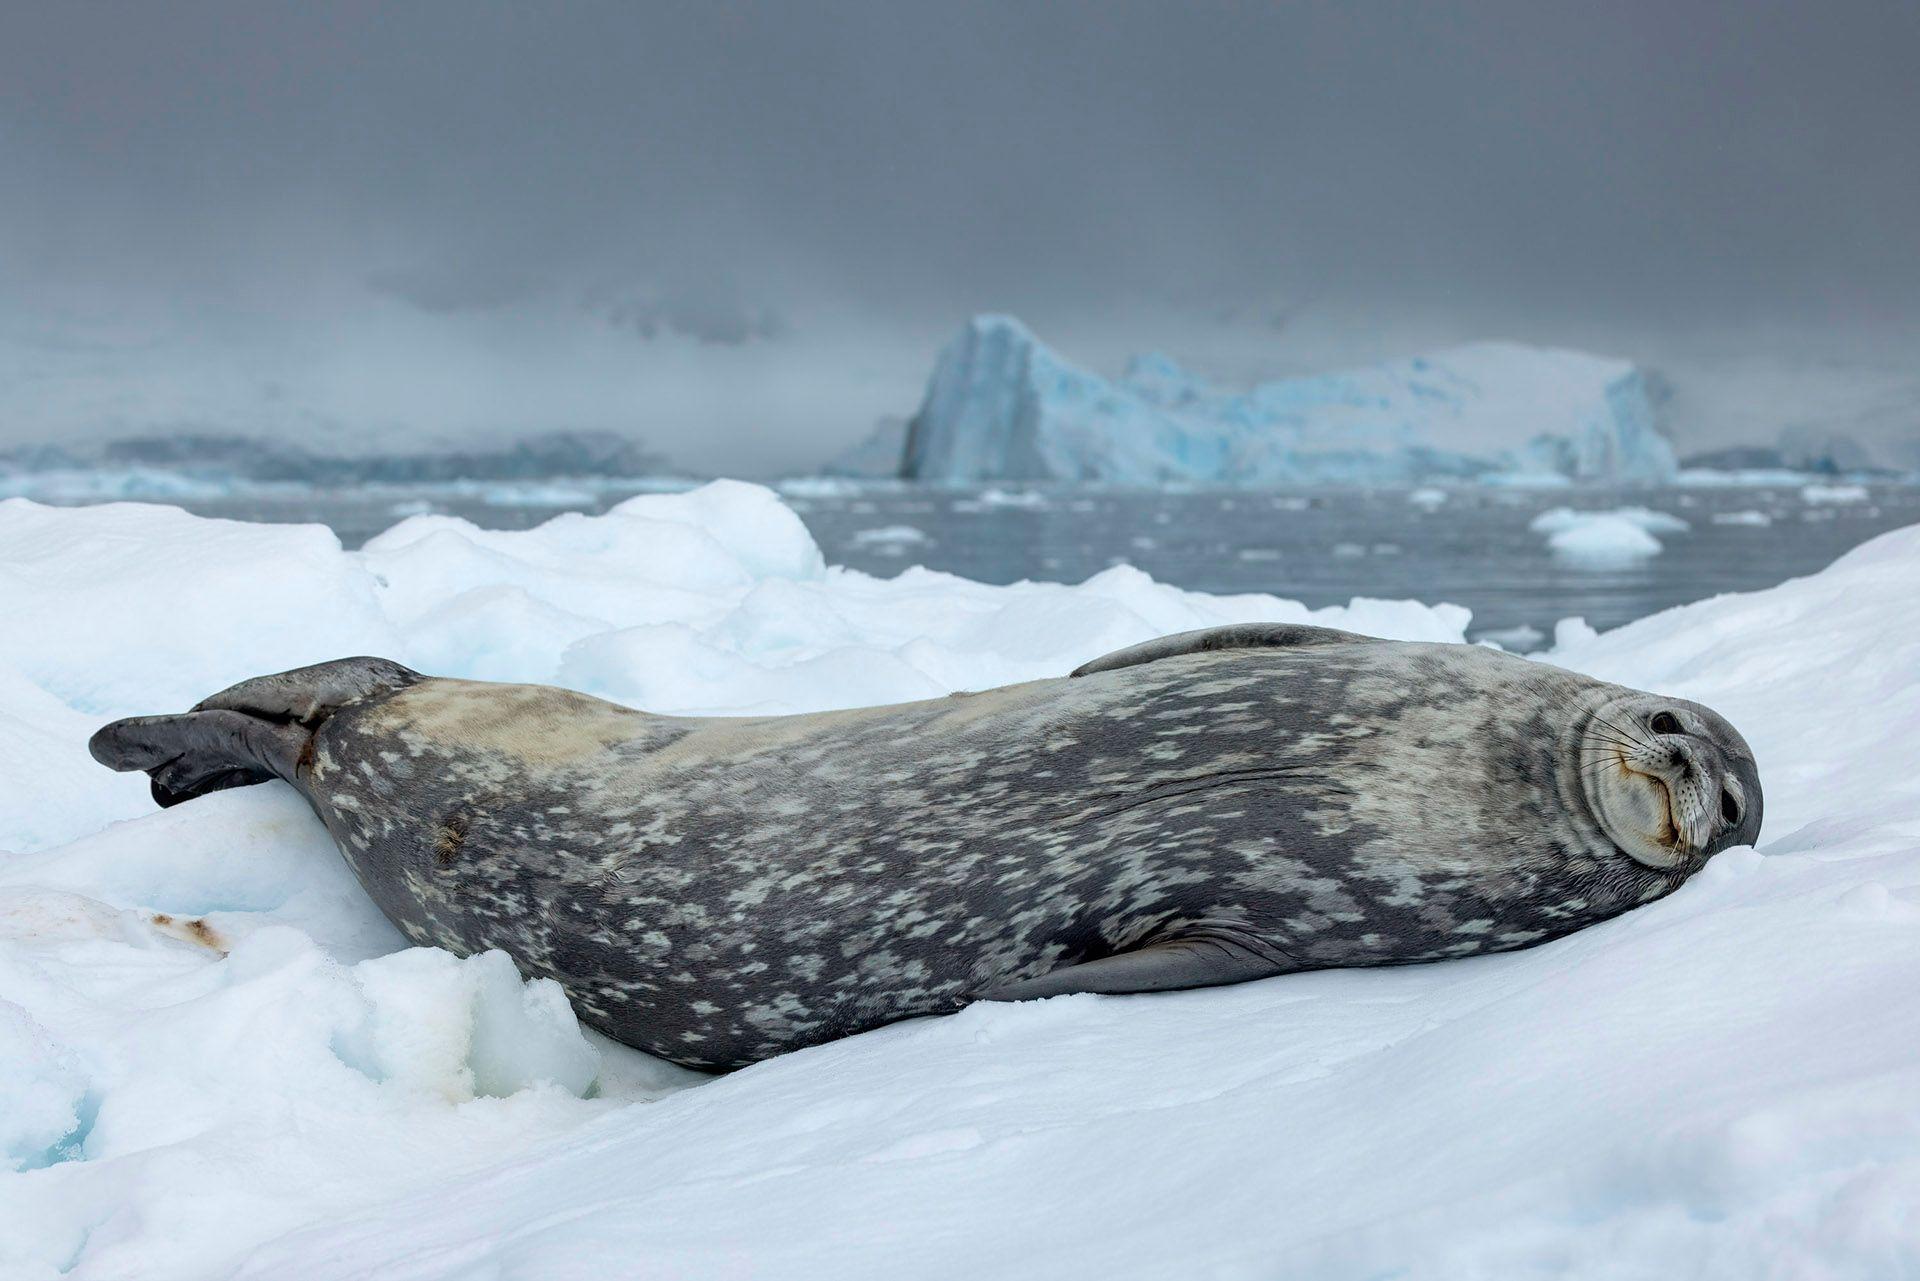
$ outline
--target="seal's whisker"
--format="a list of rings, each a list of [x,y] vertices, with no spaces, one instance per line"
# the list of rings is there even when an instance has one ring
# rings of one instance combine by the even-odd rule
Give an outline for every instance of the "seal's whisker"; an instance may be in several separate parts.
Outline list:
[[[1633,740],[1636,744],[1653,751],[1653,745],[1644,738],[1607,720],[1597,713],[1593,713],[1593,718],[1615,732]]]

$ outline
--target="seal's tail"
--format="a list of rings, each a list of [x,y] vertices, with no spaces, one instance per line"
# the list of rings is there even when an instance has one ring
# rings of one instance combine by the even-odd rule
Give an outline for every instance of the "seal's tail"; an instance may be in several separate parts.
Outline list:
[[[389,660],[361,657],[333,661],[242,682],[206,699],[184,714],[126,718],[105,726],[93,736],[88,747],[96,760],[118,771],[142,770],[150,775],[153,798],[164,808],[210,792],[278,779],[295,781],[318,726],[342,706],[411,685],[421,679],[419,674]]]

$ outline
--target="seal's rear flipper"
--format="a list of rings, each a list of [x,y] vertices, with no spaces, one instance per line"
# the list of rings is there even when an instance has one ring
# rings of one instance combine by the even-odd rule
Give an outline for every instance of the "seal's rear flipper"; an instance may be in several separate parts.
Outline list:
[[[371,657],[354,657],[322,663],[243,681],[201,701],[193,711],[233,710],[279,722],[293,721],[313,728],[342,706],[415,684],[423,678],[420,674],[393,661]]]
[[[105,726],[92,737],[88,747],[96,760],[118,771],[144,770],[151,776],[153,797],[163,808],[214,791],[268,781],[274,777],[292,780],[311,733],[300,726],[277,724],[235,711],[217,710],[174,715],[127,718]]]
[[[1030,979],[1014,982],[981,993],[979,1000],[1018,1001],[1075,993],[1121,994],[1179,990],[1223,985],[1268,977],[1284,972],[1282,965],[1237,941],[1212,937],[1175,939],[1074,965]]]
[[[206,793],[280,778],[294,783],[315,729],[342,706],[416,683],[422,676],[390,660],[361,657],[334,661],[241,682],[202,701],[190,712],[178,715],[135,717],[115,722],[97,732],[88,745],[96,760],[118,771],[143,770],[151,776],[154,800],[164,808]]]

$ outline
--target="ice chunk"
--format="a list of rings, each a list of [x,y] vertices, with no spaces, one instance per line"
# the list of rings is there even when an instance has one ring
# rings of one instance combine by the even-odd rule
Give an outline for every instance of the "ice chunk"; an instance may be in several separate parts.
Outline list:
[[[1489,642],[1509,651],[1526,652],[1538,649],[1547,638],[1546,634],[1537,628],[1526,624],[1520,624],[1509,628],[1488,630],[1475,633],[1475,639],[1482,642]]]
[[[1858,484],[1809,484],[1800,489],[1801,497],[1804,502],[1815,505],[1831,505],[1860,503],[1868,500],[1870,493],[1866,487]]]
[[[1662,550],[1662,544],[1635,521],[1615,513],[1589,514],[1557,529],[1548,538],[1548,545],[1555,555],[1568,561],[1591,566],[1607,566],[1628,563],[1656,555]]]
[[[549,979],[522,983],[512,960],[499,950],[461,959],[439,949],[416,948],[359,963],[353,975],[369,1004],[363,1021],[336,1034],[334,1045],[343,1060],[377,1080],[391,1081],[457,1102],[480,1095],[505,1096],[544,1080],[578,1096],[590,1089],[598,1070],[598,1054],[583,1038],[563,991]]]
[[[1772,518],[1766,513],[1758,510],[1746,509],[1737,511],[1716,513],[1712,515],[1711,522],[1717,525],[1734,526],[1766,527],[1772,525]]]
[[[901,556],[910,548],[928,542],[928,537],[925,532],[915,527],[903,525],[893,525],[857,531],[850,540],[853,546]]]
[[[57,1042],[19,1006],[0,998],[0,1171],[38,1168],[75,1154],[88,1113],[87,1082],[72,1052]]]
[[[1531,521],[1529,527],[1533,532],[1551,535],[1576,528],[1604,516],[1627,522],[1650,534],[1685,532],[1691,528],[1689,522],[1677,516],[1643,507],[1632,506],[1600,511],[1578,511],[1565,507],[1556,507],[1543,512]]]

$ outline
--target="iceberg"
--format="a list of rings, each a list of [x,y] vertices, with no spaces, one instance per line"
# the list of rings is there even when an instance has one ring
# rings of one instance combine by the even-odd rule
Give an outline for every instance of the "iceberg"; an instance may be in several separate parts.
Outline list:
[[[900,474],[909,479],[951,482],[1012,480],[1154,485],[1173,483],[1272,485],[1327,483],[1396,484],[1508,474],[1603,483],[1660,483],[1678,471],[1639,370],[1628,362],[1577,352],[1490,341],[1343,372],[1268,382],[1243,391],[1219,388],[1159,354],[1136,357],[1120,379],[1111,381],[1062,359],[1012,316],[987,315],[974,318],[940,358],[919,410],[907,427]]]

